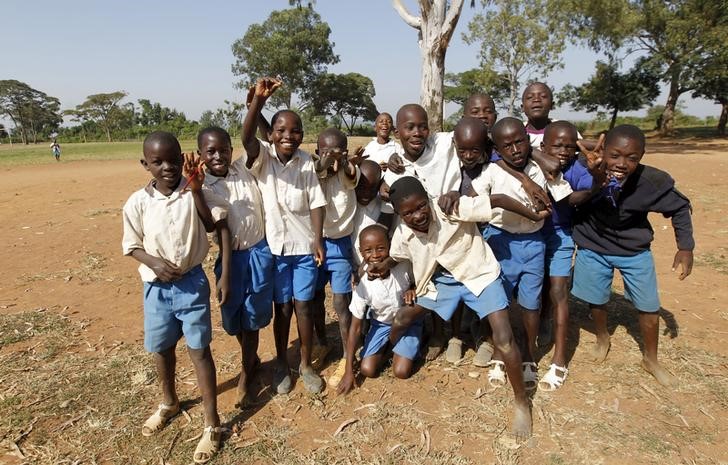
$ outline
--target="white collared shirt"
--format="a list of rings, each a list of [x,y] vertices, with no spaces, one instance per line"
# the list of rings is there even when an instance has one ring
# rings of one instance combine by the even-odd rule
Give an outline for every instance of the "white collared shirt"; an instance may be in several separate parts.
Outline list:
[[[320,184],[327,202],[326,207],[326,212],[323,225],[323,235],[328,238],[337,239],[351,234],[353,229],[353,222],[357,204],[356,200],[355,189],[360,176],[359,168],[355,166],[355,177],[352,179],[345,174],[344,169],[340,169],[331,176],[323,177],[319,177]],[[317,155],[311,155],[315,161]]]
[[[404,304],[404,293],[410,288],[413,281],[410,264],[409,262],[402,262],[393,267],[387,277],[369,280],[367,276],[363,276],[353,292],[349,309],[352,315],[359,319],[365,319],[367,306],[371,309],[373,318],[380,322],[391,325],[398,311]]]
[[[311,156],[303,150],[298,149],[285,166],[278,158],[274,146],[264,141],[260,141],[260,153],[249,170],[257,180],[262,197],[265,215],[265,226],[266,238],[273,255],[308,255],[314,252],[314,234],[311,219],[311,211],[320,207],[325,207],[327,203],[320,185]]]
[[[393,153],[396,153],[401,156],[404,152],[401,145],[392,138],[385,144],[380,144],[375,136],[375,138],[365,146],[363,155],[369,157],[368,159],[373,161],[381,165],[382,163],[386,164]]]
[[[489,196],[495,194],[504,194],[518,201],[529,208],[533,208],[533,204],[523,188],[522,183],[495,163],[490,163],[480,176],[472,181],[473,190],[480,196]],[[493,208],[493,216],[489,224],[515,234],[533,233],[541,229],[543,225],[543,220],[536,222],[518,214],[501,208]],[[568,196],[572,191],[570,185],[565,181],[560,172],[557,179],[548,183],[539,165],[530,158],[524,168],[524,173],[538,185],[550,192],[556,202]]]
[[[245,166],[244,158],[239,158],[232,162],[225,177],[218,177],[206,172],[203,188],[205,199],[210,207],[214,220],[219,220],[219,210],[224,209],[228,211],[227,218],[231,236],[231,250],[245,250],[256,244],[264,238],[265,232],[262,197],[254,177]],[[213,235],[214,240],[217,240],[217,235]]]
[[[478,230],[476,222],[488,222],[492,215],[488,196],[464,197],[460,198],[458,215],[445,216],[435,200],[430,201],[432,218],[427,234],[412,230],[403,222],[398,226],[391,241],[390,254],[396,261],[409,260],[412,264],[413,272],[416,284],[416,293],[418,297],[424,296],[436,300],[437,289],[430,279],[440,265],[477,296],[491,283],[500,277],[500,265]]]
[[[357,266],[362,263],[362,257],[359,248],[360,243],[359,239],[359,235],[364,228],[377,223],[381,214],[394,214],[391,204],[384,202],[377,196],[367,205],[356,204],[356,210],[353,221],[353,226],[351,235],[351,239],[355,253],[353,255],[354,261]]]
[[[151,183],[144,188],[133,193],[123,207],[123,228],[122,249],[124,255],[129,255],[136,249],[142,249],[149,255],[164,259],[176,265],[185,273],[203,262],[209,250],[209,243],[204,225],[198,214],[191,191],[182,191],[184,184],[184,178],[175,191],[169,196],[162,195]],[[156,281],[157,277],[153,270],[141,263],[138,269],[142,280],[146,282]],[[218,213],[223,219],[226,212],[221,209]]]

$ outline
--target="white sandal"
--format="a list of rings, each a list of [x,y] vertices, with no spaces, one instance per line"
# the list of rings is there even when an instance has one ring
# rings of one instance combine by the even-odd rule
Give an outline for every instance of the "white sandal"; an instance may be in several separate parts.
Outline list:
[[[536,363],[530,362],[522,362],[523,379],[526,390],[533,390],[537,388],[538,382],[538,367]]]
[[[492,366],[491,367],[487,374],[489,383],[492,387],[497,388],[504,386],[507,382],[506,377],[505,366],[504,362],[497,360],[491,360],[487,366]]]
[[[545,391],[555,391],[561,387],[567,378],[569,371],[565,366],[559,366],[552,363],[547,372],[541,379],[539,382],[539,388]]]
[[[204,428],[202,436],[195,450],[193,457],[194,463],[199,464],[208,463],[219,449],[224,429],[225,428],[219,427],[208,426]]]
[[[156,412],[149,417],[142,426],[142,435],[148,437],[153,435],[164,428],[168,422],[170,420],[178,414],[180,413],[181,409],[179,403],[175,405],[167,405],[163,403],[160,403]]]

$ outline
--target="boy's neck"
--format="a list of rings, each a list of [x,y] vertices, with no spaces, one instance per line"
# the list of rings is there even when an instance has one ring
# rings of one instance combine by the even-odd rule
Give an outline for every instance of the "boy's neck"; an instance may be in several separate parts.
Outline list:
[[[378,143],[383,145],[389,142],[390,141],[390,137],[388,137],[384,138],[378,135],[376,139]]]
[[[404,154],[404,158],[411,162],[415,162],[421,157],[424,152],[424,150],[418,154],[414,155],[410,154],[410,153],[405,151]]]
[[[534,129],[538,130],[542,130],[551,122],[550,118],[547,116],[543,118],[533,119],[529,118],[528,121],[527,125],[532,127]]]
[[[182,179],[181,177],[180,177],[174,187],[170,189],[167,192],[167,189],[160,189],[159,184],[155,178],[152,182],[152,184],[153,188],[159,192],[161,194],[167,197],[171,196],[177,189],[179,186]]]

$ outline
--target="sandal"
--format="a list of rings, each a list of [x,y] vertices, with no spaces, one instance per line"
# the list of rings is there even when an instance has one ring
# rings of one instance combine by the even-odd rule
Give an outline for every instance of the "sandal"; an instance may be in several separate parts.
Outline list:
[[[454,364],[458,362],[463,358],[462,353],[462,347],[463,343],[462,340],[452,337],[448,342],[446,353],[446,360],[450,363]]]
[[[491,360],[488,366],[492,366],[491,367],[487,374],[489,383],[492,387],[497,388],[504,386],[507,382],[506,377],[505,366],[504,362],[497,360]]]
[[[157,411],[146,420],[142,427],[142,432],[143,436],[148,437],[153,435],[164,428],[168,421],[181,412],[179,403],[172,405],[168,405],[160,403]]]
[[[545,391],[554,391],[560,388],[566,380],[569,371],[566,367],[557,365],[552,363],[547,372],[541,379],[538,384],[539,388]]]
[[[494,352],[494,348],[491,343],[486,341],[482,341],[477,348],[476,354],[472,361],[473,365],[479,367],[487,367],[492,358]]]
[[[536,363],[530,362],[522,362],[523,379],[526,390],[532,390],[536,389],[538,382],[538,367]]]
[[[310,392],[314,394],[318,394],[323,390],[324,384],[323,380],[319,376],[310,366],[305,369],[299,366],[299,372],[304,384],[304,387]]]
[[[194,463],[199,464],[204,464],[211,460],[213,456],[219,449],[222,438],[222,434],[224,429],[221,427],[206,426],[203,431],[202,436],[195,450],[193,457]]]

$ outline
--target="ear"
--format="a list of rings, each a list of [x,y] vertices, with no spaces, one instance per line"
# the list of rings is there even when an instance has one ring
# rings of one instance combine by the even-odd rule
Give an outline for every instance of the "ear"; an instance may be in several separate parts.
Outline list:
[[[545,148],[544,144],[543,139],[540,143],[540,151],[543,152],[544,152],[544,146]]]
[[[399,139],[399,132],[396,126],[395,126],[393,130],[393,132],[396,138]]]
[[[147,172],[148,170],[149,172],[149,166],[145,158],[139,160],[141,164]]]

